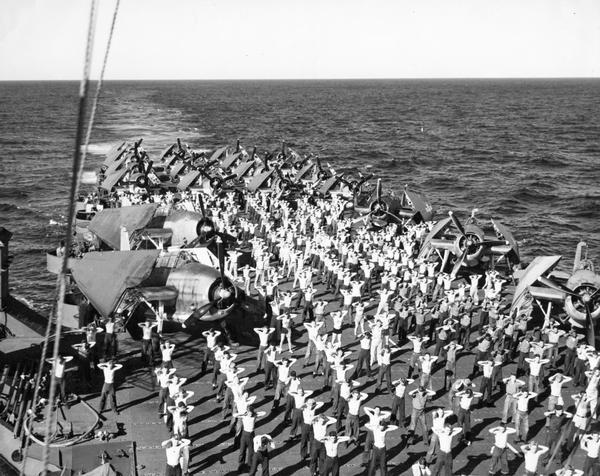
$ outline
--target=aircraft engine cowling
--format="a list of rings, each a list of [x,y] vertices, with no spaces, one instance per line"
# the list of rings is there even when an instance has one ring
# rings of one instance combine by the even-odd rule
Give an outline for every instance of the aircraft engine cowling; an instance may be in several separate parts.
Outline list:
[[[572,275],[569,279],[566,286],[582,297],[566,296],[564,308],[570,318],[578,325],[585,326],[587,318],[586,311],[586,306],[589,306],[591,316],[594,320],[600,318],[600,294],[593,295],[600,289],[600,275],[596,274],[590,270],[579,270]]]
[[[469,265],[478,261],[482,255],[484,250],[483,246],[477,245],[486,239],[485,238],[483,231],[475,227],[465,230],[465,236],[457,236],[455,243],[456,251],[456,256],[461,256],[467,248],[468,252],[465,261]]]
[[[236,302],[238,293],[236,288],[227,277],[223,284],[219,271],[214,268],[199,263],[193,262],[173,270],[168,276],[166,285],[174,287],[178,291],[178,295],[174,319],[186,320],[197,311],[200,320],[207,321],[222,319],[230,313]]]

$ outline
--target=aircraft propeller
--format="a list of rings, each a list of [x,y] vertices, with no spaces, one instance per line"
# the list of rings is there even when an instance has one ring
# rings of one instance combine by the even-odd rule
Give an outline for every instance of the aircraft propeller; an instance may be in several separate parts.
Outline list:
[[[592,316],[594,303],[597,295],[600,293],[600,288],[593,291],[586,287],[579,293],[562,284],[556,282],[549,278],[543,276],[539,276],[538,281],[548,287],[556,290],[574,298],[580,302],[585,311],[586,317],[587,339],[589,345],[595,346],[596,339],[595,334],[595,324]]]
[[[221,311],[228,312],[235,304],[235,300],[237,296],[237,292],[235,287],[225,275],[225,256],[223,244],[223,240],[218,234],[216,240],[219,265],[220,277],[216,284],[215,288],[211,287],[212,298],[210,302],[202,306],[196,310],[195,317],[199,319],[210,312],[217,311]]]
[[[468,233],[453,212],[449,210],[448,214],[459,235],[458,238],[458,247],[463,250],[462,253],[455,263],[451,272],[451,277],[454,278],[465,262],[469,254],[475,253],[484,246],[495,246],[506,245],[509,243],[505,240],[486,240],[482,239],[476,234],[472,233]]]

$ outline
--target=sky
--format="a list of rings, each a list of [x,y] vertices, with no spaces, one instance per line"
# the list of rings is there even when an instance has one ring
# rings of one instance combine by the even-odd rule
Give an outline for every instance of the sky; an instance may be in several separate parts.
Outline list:
[[[600,77],[600,0],[122,0],[105,79],[280,79],[355,78]],[[0,0],[0,80],[53,80],[81,78],[91,0]],[[99,0],[94,57],[93,77],[97,77],[103,57],[115,0]]]

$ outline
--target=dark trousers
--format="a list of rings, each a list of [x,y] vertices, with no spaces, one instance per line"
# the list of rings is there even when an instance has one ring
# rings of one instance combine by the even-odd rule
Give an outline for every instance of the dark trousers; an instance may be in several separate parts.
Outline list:
[[[313,437],[311,441],[310,458],[310,467],[311,475],[317,473],[317,468],[321,469],[324,465],[325,455],[325,448],[323,443],[316,440]]]
[[[339,460],[337,456],[335,457],[326,456],[324,462],[323,468],[321,472],[321,476],[328,476],[330,475],[335,476],[339,476]]]
[[[507,457],[507,448],[500,448],[494,445],[493,449],[491,462],[489,470],[489,474],[495,474],[497,471],[498,465],[500,465],[501,474],[505,475],[509,474],[508,462]]]
[[[353,379],[360,377],[364,365],[365,368],[368,376],[371,372],[370,359],[370,351],[367,349],[362,349],[361,347],[354,372],[352,376]]]
[[[179,465],[175,466],[171,466],[167,464],[165,472],[165,476],[180,476],[182,475],[181,466]]]
[[[272,386],[274,383],[276,377],[275,372],[276,374],[276,369],[272,362],[269,362],[268,359],[265,363],[265,379],[264,384],[265,382],[265,387]]]
[[[64,377],[60,378],[57,377],[55,380],[56,384],[55,397],[58,397],[62,403],[65,403],[67,399],[66,396],[66,390],[65,379]]]
[[[369,476],[373,476],[376,474],[377,468],[379,468],[381,476],[387,476],[387,465],[386,448],[379,448],[374,446],[373,449],[369,465],[368,474]]]
[[[481,394],[482,392],[481,400],[487,402],[485,403],[489,403],[491,398],[492,390],[492,379],[484,376],[481,381],[480,388]]]
[[[107,398],[109,399],[113,412],[118,413],[117,407],[116,396],[114,387],[114,383],[104,383],[101,394],[99,408],[100,413],[102,413],[104,409],[105,403]]]
[[[269,457],[268,450],[259,450],[253,454],[251,467],[250,471],[249,476],[254,476],[257,471],[259,463],[262,468],[262,476],[269,476]]]
[[[452,476],[452,467],[453,463],[451,451],[447,453],[442,451],[438,451],[437,457],[435,465],[433,469],[432,474],[439,475]]]
[[[302,413],[302,409],[294,408],[292,411],[292,418],[290,432],[290,436],[295,436],[298,429],[301,425],[303,421]]]
[[[82,357],[79,363],[79,371],[82,381],[89,385],[91,384],[92,380],[91,370],[90,366],[90,362],[89,358],[84,358]]]
[[[565,352],[564,367],[565,374],[570,375],[572,375],[573,372],[574,364],[576,357],[576,350],[572,348],[567,348]]]
[[[253,442],[254,434],[246,431],[242,431],[240,439],[240,449],[238,461],[240,465],[246,462],[249,466],[252,460],[253,450]]]
[[[348,405],[347,400],[341,397],[340,396],[338,403],[338,405],[336,415],[337,422],[336,425],[337,425],[336,429],[339,433],[340,432],[342,428],[342,420],[347,413],[348,409]]]
[[[148,365],[152,365],[153,361],[152,341],[149,339],[143,339],[142,342],[142,361]]]
[[[104,355],[106,359],[110,359],[115,357],[117,353],[117,341],[116,337],[114,333],[107,333],[104,337]]]
[[[457,419],[458,421],[458,425],[462,426],[463,432],[463,437],[468,440],[471,428],[471,414],[470,410],[466,410],[460,407]]]
[[[383,382],[384,377],[387,382],[388,392],[392,393],[393,391],[391,375],[391,365],[380,365],[379,369],[377,381],[377,388],[379,389]]]
[[[396,421],[400,427],[404,427],[406,418],[405,409],[405,397],[399,397],[395,395],[392,403],[391,414],[391,418]]]
[[[216,366],[214,356],[214,352],[210,349],[207,348],[204,352],[203,360],[202,362],[201,369],[203,373],[206,372],[207,366],[209,361],[212,362],[213,366]]]
[[[313,437],[312,425],[307,424],[302,422],[301,429],[301,433],[300,450],[301,458],[304,459],[308,458],[309,454],[309,450],[310,442]]]
[[[599,476],[600,472],[598,465],[599,461],[598,458],[592,458],[588,456],[586,456],[586,457],[583,470],[583,475],[586,476]]]
[[[168,387],[161,387],[158,397],[159,402],[158,409],[158,413],[162,415],[165,411],[166,413],[165,405],[167,401],[168,391]]]

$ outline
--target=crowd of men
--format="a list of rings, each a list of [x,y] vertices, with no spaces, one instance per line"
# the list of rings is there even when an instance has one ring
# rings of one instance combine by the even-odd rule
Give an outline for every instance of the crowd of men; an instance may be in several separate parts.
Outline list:
[[[254,365],[237,366],[235,350],[219,330],[205,331],[206,349],[198,371],[211,374],[212,387],[240,458],[238,472],[269,474],[269,461],[274,449],[296,447],[312,475],[340,475],[340,459],[349,451],[360,450],[366,475],[385,474],[395,465],[390,455],[388,434],[399,433],[401,451],[422,441],[424,449],[413,465],[401,469],[407,475],[454,475],[454,458],[481,437],[489,442],[489,474],[512,474],[523,462],[526,475],[549,474],[547,467],[559,475],[599,475],[600,435],[589,430],[598,417],[599,354],[580,335],[549,316],[539,324],[532,318],[532,306],[512,311],[505,297],[512,276],[495,271],[454,276],[441,271],[437,253],[420,260],[416,255],[432,224],[391,224],[373,229],[368,217],[345,216],[345,200],[302,195],[294,205],[272,193],[249,194],[243,208],[231,194],[207,200],[206,206],[217,228],[251,245],[251,264],[239,265],[241,253],[230,251],[226,271],[248,295],[264,299],[266,306],[264,326],[254,329],[258,344]],[[176,349],[156,327],[160,322],[142,322],[142,358],[147,365],[161,364],[154,370],[159,389],[158,413],[173,436],[162,443],[167,455],[166,475],[188,474],[190,438],[187,419],[194,410],[194,392],[185,389],[186,379],[179,376],[173,358]],[[76,348],[87,359],[81,375],[88,382],[90,366],[97,365],[104,375],[100,412],[107,397],[118,414],[113,377],[120,367],[113,319],[85,328],[86,340]],[[474,434],[472,422],[498,399],[504,399],[495,421],[485,434]],[[265,381],[260,392],[273,399],[269,409],[260,411],[254,405],[258,396],[247,391],[249,381],[259,377]],[[274,436],[257,431],[265,420],[279,419],[290,429]],[[545,406],[543,430],[531,431],[529,418],[532,407]],[[64,397],[63,361],[54,367],[59,394]],[[572,468],[572,456],[579,447],[586,455],[583,466]],[[103,349],[94,351],[98,333],[103,333]],[[179,202],[192,209],[195,204],[184,195]],[[164,206],[175,203],[173,196],[161,196]],[[473,355],[473,365],[465,370],[464,360]],[[574,395],[562,398],[565,387]],[[372,399],[385,404],[369,405]]]

